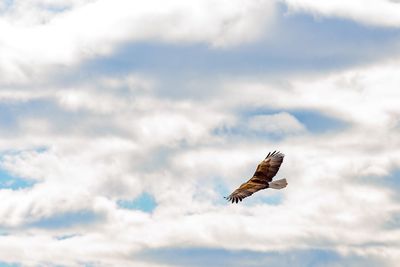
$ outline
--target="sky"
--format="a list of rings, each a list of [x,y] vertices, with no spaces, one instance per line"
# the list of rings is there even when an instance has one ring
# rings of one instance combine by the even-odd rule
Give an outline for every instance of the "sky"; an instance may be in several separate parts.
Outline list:
[[[1,0],[0,9],[0,266],[129,266],[142,267],[297,266],[301,267],[372,266],[397,267],[400,258],[400,84],[400,0],[350,0],[322,1],[300,0],[149,0],[145,1],[131,0]],[[264,190],[238,204],[230,204],[223,198],[252,176],[257,165],[269,151],[282,151],[286,156],[276,178],[287,178],[288,186],[282,190]]]

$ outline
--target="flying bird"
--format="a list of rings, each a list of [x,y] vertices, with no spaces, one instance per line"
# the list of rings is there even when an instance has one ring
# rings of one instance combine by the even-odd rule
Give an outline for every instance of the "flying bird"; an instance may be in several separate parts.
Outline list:
[[[284,154],[279,152],[274,151],[269,153],[263,161],[258,165],[256,170],[252,178],[242,185],[226,198],[229,201],[238,203],[238,201],[241,201],[245,198],[260,190],[268,188],[279,189],[285,188],[287,185],[286,179],[282,179],[274,181],[272,179],[278,171],[282,162],[283,162]]]

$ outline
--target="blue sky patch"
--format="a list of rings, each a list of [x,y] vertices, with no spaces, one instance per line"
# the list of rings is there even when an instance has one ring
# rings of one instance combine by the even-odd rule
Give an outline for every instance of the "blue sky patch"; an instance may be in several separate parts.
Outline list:
[[[35,181],[15,176],[11,174],[5,170],[1,168],[0,169],[0,189],[10,189],[15,190],[32,187],[35,183]]]
[[[170,248],[166,249],[161,249],[145,250],[134,257],[150,262],[168,264],[173,266],[196,267],[204,267],[202,266],[215,267],[225,266],[238,267],[248,266],[255,267],[275,266],[284,267],[314,267],[341,266],[354,267],[363,266],[367,267],[376,266],[386,266],[382,262],[371,257],[351,256],[343,256],[331,250],[314,249],[306,250],[295,250],[284,252],[270,252],[236,251],[220,249],[204,248]]]
[[[315,111],[305,110],[298,110],[296,111],[291,111],[291,114],[297,118],[301,123],[305,125],[308,130],[313,133],[323,133],[338,130],[342,130],[349,125],[347,123],[335,118],[323,114]]]
[[[119,200],[117,201],[117,205],[121,208],[126,209],[139,210],[150,213],[156,208],[157,204],[155,201],[154,197],[150,194],[145,192],[146,193],[142,193],[139,197],[132,200]]]
[[[10,263],[2,262],[0,260],[0,267],[19,267],[22,265],[14,263]]]
[[[15,109],[13,105],[5,103],[0,103],[0,134],[3,136],[9,136],[13,134],[18,128],[17,117],[15,113]]]

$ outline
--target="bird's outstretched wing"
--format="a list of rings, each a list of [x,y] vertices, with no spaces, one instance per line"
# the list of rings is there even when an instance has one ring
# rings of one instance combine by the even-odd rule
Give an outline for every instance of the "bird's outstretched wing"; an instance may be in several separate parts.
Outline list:
[[[284,154],[279,152],[273,151],[275,152],[270,152],[264,160],[260,162],[253,176],[250,180],[256,181],[261,180],[265,182],[271,182],[273,177],[275,176],[279,169],[281,164],[282,164],[284,156]]]
[[[228,201],[235,202],[237,203],[245,198],[262,189],[268,188],[268,183],[272,181],[272,179],[278,171],[282,162],[283,162],[284,154],[274,151],[269,153],[265,159],[258,165],[256,170],[253,176],[250,180],[243,184],[231,194],[227,197]]]

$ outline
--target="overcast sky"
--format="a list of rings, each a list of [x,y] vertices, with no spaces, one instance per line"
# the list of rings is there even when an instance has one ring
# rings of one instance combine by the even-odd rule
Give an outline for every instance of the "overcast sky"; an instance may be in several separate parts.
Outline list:
[[[400,0],[347,0],[325,1],[297,0],[58,0],[1,0],[0,5],[0,266],[94,266],[178,267],[353,266],[397,267],[400,260],[400,18]],[[223,198],[251,176],[260,160],[272,150],[279,150],[286,155],[277,177],[288,179],[289,186],[283,190],[264,190],[236,205],[226,203]]]

